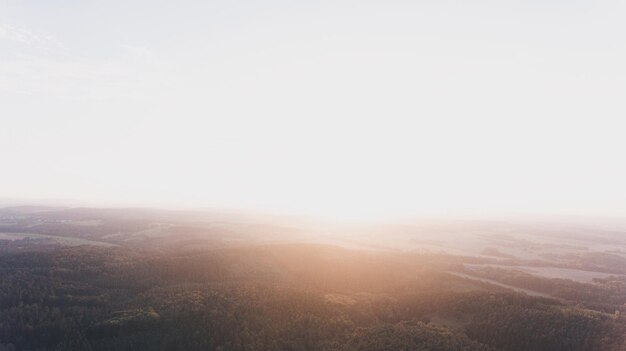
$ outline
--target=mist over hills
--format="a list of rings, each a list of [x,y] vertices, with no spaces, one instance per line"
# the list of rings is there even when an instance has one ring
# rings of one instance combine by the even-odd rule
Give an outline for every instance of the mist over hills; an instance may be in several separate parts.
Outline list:
[[[373,1],[351,0],[317,1],[152,1],[36,1],[0,0],[0,351],[626,351],[626,174],[624,125],[626,86],[626,1]]]
[[[227,211],[180,211],[139,208],[83,208],[36,206],[17,206],[0,208],[0,348],[4,350],[207,350],[400,350],[624,350],[626,327],[622,314],[626,311],[626,236],[617,227],[591,223],[520,219],[474,220],[426,220],[398,223],[347,223]]]

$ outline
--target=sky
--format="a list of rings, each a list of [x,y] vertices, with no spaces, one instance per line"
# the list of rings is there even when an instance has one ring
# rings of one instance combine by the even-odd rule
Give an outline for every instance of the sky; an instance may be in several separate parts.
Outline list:
[[[24,1],[0,0],[0,199],[68,199],[106,206],[219,207],[270,210],[353,218],[423,214],[486,213],[542,213],[626,216],[626,20],[626,1],[576,0],[475,1],[469,0],[388,1],[344,0],[322,1],[221,1],[87,0]]]

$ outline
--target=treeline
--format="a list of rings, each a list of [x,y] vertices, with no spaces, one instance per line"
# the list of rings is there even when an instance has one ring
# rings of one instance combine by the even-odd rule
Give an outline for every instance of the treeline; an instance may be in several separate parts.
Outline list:
[[[470,269],[465,271],[470,274],[494,280],[517,287],[545,293],[565,300],[583,303],[586,307],[610,313],[612,313],[626,303],[626,281],[617,277],[609,279],[596,279],[594,284],[590,284],[573,281],[568,279],[550,278],[546,278],[532,275],[515,269],[488,267]]]
[[[581,309],[553,300],[497,291],[483,284],[459,278],[444,272],[456,259],[447,262],[442,256],[412,257],[393,254],[356,252],[324,246],[304,245],[273,245],[262,247],[200,251],[145,251],[84,246],[71,248],[41,247],[0,251],[0,350],[320,350],[343,351],[406,350],[551,350],[623,350],[626,331],[622,322],[604,314]]]

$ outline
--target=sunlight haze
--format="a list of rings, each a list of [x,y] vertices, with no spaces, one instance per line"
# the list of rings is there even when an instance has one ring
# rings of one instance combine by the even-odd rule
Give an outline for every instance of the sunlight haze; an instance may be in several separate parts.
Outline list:
[[[60,1],[30,2],[0,0],[0,198],[77,200],[99,205],[250,208],[350,218],[422,214],[517,212],[626,216],[625,122],[626,110],[626,1],[277,1],[251,2]]]

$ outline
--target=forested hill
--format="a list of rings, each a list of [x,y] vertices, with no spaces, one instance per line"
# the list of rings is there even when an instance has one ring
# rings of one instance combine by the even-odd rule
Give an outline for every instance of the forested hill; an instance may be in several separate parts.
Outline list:
[[[25,248],[26,243],[3,242],[0,257],[0,337],[2,350],[518,350],[624,350],[624,320],[612,315],[553,299],[532,297],[447,273],[457,262],[453,257],[425,255],[406,256],[352,251],[330,246],[310,245],[277,245],[194,251],[159,252],[115,247],[77,246],[73,247],[43,246]]]
[[[560,242],[566,233],[560,226],[535,227],[526,224],[433,222],[417,225],[389,225],[373,227],[317,227],[303,220],[237,214],[115,209],[73,209],[21,207],[0,209],[0,350],[308,350],[351,351],[417,350],[570,351],[625,351],[626,343],[626,253],[616,232],[596,231],[597,245],[581,248],[593,235],[576,233],[577,241]],[[541,233],[541,241],[530,234]]]

